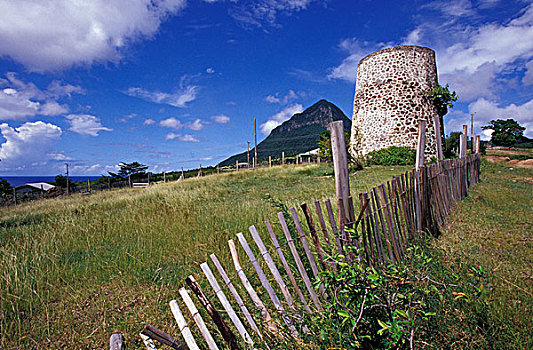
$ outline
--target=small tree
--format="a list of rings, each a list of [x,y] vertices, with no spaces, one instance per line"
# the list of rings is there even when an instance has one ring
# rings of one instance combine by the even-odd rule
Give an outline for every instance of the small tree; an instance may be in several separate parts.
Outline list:
[[[488,126],[482,126],[483,131],[488,129],[493,130],[490,141],[493,145],[510,147],[516,143],[518,139],[522,136],[526,128],[519,125],[519,123],[513,119],[510,118],[505,120],[499,119],[491,120]]]
[[[431,91],[423,91],[428,98],[435,106],[440,117],[444,116],[447,112],[448,108],[453,108],[453,103],[457,101],[457,96],[455,91],[450,92],[448,83],[445,87],[437,84]]]
[[[329,129],[323,131],[320,136],[318,143],[319,149],[319,154],[321,158],[331,161],[332,159],[331,133]],[[348,158],[348,162],[351,163],[352,159],[351,155],[349,151],[350,139],[350,130],[344,130],[345,140],[346,145],[347,149]]]
[[[460,138],[462,134],[461,132],[452,132],[445,140],[443,154],[444,152],[444,157],[449,158],[454,158],[460,145]]]
[[[11,185],[4,179],[0,179],[0,197],[4,198],[13,194],[13,189]]]
[[[62,188],[66,188],[67,186],[67,177],[60,174],[54,177],[54,181],[53,184],[58,187]],[[69,177],[68,179],[68,183],[70,188],[71,188],[75,185],[74,184]]]
[[[120,179],[127,178],[128,176],[137,177],[146,176],[146,171],[148,168],[148,166],[137,162],[128,163],[122,162],[118,164],[120,168],[118,173],[108,172],[113,178],[117,179],[122,178]]]

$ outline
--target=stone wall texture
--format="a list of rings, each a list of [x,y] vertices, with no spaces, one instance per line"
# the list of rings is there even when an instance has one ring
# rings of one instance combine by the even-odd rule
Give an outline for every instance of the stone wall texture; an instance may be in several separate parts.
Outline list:
[[[432,90],[438,83],[434,51],[428,48],[415,46],[398,46],[377,51],[363,58],[358,65],[352,124],[352,137],[350,149],[354,156],[362,156],[372,151],[391,146],[404,146],[416,148],[418,119],[425,119],[427,123],[425,157],[429,159],[436,156],[436,139],[434,123],[434,119],[438,114],[433,104],[424,96],[423,92]]]

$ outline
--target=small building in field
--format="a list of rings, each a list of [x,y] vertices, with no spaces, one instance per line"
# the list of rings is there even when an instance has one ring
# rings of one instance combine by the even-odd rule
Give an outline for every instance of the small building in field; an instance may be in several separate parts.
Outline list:
[[[16,187],[15,190],[16,193],[21,195],[31,193],[37,193],[41,191],[46,192],[51,189],[55,188],[55,186],[45,182],[40,182],[36,183],[27,183]]]

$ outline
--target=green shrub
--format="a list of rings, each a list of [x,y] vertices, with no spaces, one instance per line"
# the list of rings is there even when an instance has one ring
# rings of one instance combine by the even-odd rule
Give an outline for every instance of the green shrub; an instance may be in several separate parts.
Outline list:
[[[416,157],[416,151],[408,147],[389,146],[390,147],[370,152],[367,155],[366,161],[368,165],[383,165],[387,166],[402,165],[414,165]]]

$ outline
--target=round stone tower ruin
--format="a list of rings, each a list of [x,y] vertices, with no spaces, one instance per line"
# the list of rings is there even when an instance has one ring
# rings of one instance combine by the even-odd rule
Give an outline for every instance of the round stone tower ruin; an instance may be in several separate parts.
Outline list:
[[[435,119],[440,121],[436,108],[423,93],[431,90],[438,84],[435,57],[435,52],[429,48],[416,46],[398,46],[377,51],[361,59],[358,66],[352,123],[352,132],[350,149],[353,156],[363,156],[372,151],[393,146],[405,146],[416,149],[418,120],[423,119],[427,121],[425,156],[428,160],[436,156],[436,144]]]

